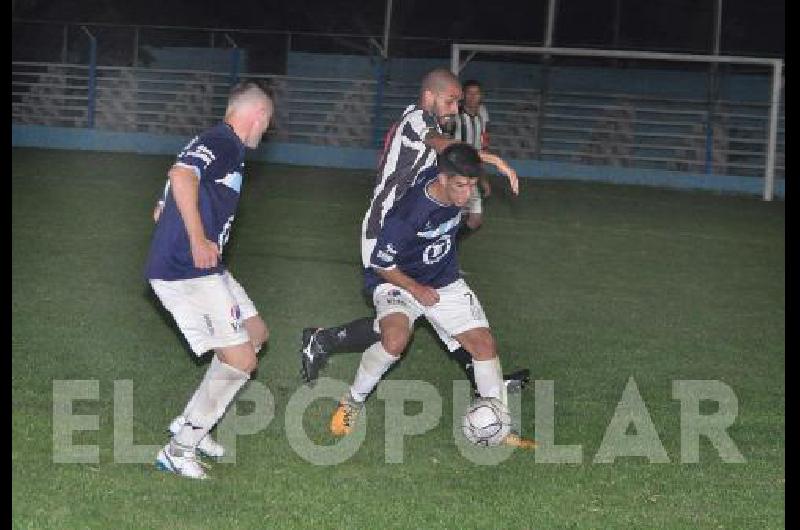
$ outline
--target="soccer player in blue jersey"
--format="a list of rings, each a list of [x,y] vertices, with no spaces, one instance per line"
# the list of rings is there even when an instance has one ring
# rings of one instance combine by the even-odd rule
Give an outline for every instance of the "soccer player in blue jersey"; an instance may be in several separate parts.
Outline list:
[[[270,122],[273,112],[272,98],[255,82],[242,82],[231,89],[224,120],[191,140],[180,153],[170,170],[163,203],[154,213],[156,224],[144,274],[163,305],[170,312],[194,353],[199,356],[210,350],[215,350],[210,367],[182,413],[170,426],[173,435],[169,443],[157,454],[156,467],[187,477],[201,479],[207,476],[197,455],[198,451],[210,456],[222,457],[224,449],[210,437],[209,432],[219,420],[257,365],[257,353],[268,337],[268,328],[242,287],[227,270],[222,260],[222,253],[235,218],[242,185],[245,149],[257,147]]]
[[[478,298],[460,276],[455,241],[461,222],[462,212],[482,171],[478,150],[464,143],[455,143],[443,150],[438,159],[438,164],[420,175],[419,182],[404,194],[387,214],[370,255],[364,274],[366,290],[371,293],[380,332],[379,339],[365,350],[352,385],[335,410],[330,422],[330,430],[336,437],[350,434],[366,399],[389,368],[397,361],[408,344],[415,320],[422,316],[426,318],[451,352],[463,347],[472,358],[475,381],[480,396],[496,398],[507,404],[506,392],[495,342]],[[504,442],[515,447],[534,448],[536,443],[511,433]]]
[[[461,94],[461,86],[456,76],[446,69],[436,68],[423,76],[420,96],[416,104],[408,106],[387,134],[370,205],[362,221],[361,247],[362,265],[367,267],[386,214],[399,199],[418,181],[421,174],[436,165],[437,155],[456,141],[444,134],[441,128],[455,119]],[[373,317],[366,317],[342,325],[325,328],[306,327],[302,332],[300,349],[301,365],[301,377],[308,382],[315,380],[328,356],[333,353],[362,351],[377,340]],[[495,165],[508,179],[513,193],[517,195],[519,185],[516,172],[498,156],[487,152],[480,152],[481,161]],[[452,354],[474,384],[471,355],[462,348]],[[510,375],[509,383],[517,388],[527,381],[528,370]]]

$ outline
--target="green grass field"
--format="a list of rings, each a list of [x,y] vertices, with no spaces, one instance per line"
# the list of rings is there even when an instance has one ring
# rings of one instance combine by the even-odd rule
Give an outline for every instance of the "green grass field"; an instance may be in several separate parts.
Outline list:
[[[512,202],[500,188],[486,204],[486,225],[462,243],[461,262],[492,323],[506,370],[529,365],[536,379],[553,381],[555,389],[555,443],[582,446],[582,464],[537,464],[535,453],[516,452],[499,466],[477,466],[459,454],[452,436],[452,381],[462,376],[427,328],[420,327],[406,357],[387,379],[426,381],[440,389],[445,414],[435,429],[406,440],[403,464],[385,463],[383,401],[369,399],[367,439],[353,458],[335,466],[314,466],[293,452],[284,430],[284,409],[299,384],[298,337],[303,326],[337,324],[368,313],[361,286],[358,232],[373,178],[366,172],[249,163],[240,210],[226,254],[229,267],[258,306],[273,332],[256,377],[275,397],[275,418],[264,431],[238,439],[236,464],[214,464],[209,481],[195,482],[156,471],[152,465],[114,463],[114,381],[133,380],[135,443],[153,445],[166,443],[166,425],[182,408],[204,372],[151,295],[141,275],[152,229],[151,212],[172,157],[14,149],[12,169],[12,429],[13,526],[17,528],[620,528],[783,528],[785,499],[785,204],[745,197],[596,184],[524,180],[520,197]],[[738,416],[728,431],[747,463],[724,463],[712,444],[701,438],[700,463],[681,463],[681,403],[672,396],[673,380],[707,380],[725,382],[738,398]],[[613,465],[592,463],[629,378],[634,378],[671,463],[651,464],[642,457],[619,458]],[[74,433],[73,443],[98,445],[99,464],[53,463],[53,380],[99,380],[99,400],[76,401],[73,413],[99,415],[99,430]],[[331,445],[326,422],[335,402],[319,399],[303,419],[310,438]],[[361,356],[350,353],[333,358],[324,375],[350,383]],[[534,387],[523,393],[522,430],[534,433]]]

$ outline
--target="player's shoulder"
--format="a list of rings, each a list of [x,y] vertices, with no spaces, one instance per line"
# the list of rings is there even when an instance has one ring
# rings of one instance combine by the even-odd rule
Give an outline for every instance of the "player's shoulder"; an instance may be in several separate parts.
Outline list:
[[[416,105],[409,105],[405,110],[402,116],[401,121],[409,122],[413,124],[418,124],[421,126],[432,126],[435,122],[435,116],[430,112],[422,108],[415,104]]]
[[[428,177],[419,181],[411,188],[406,193],[396,204],[396,216],[406,222],[410,227],[415,229],[424,224],[428,219],[432,211],[437,208],[436,202],[432,202],[427,192],[427,186],[433,179]]]
[[[201,134],[201,138],[203,138],[218,145],[228,147],[235,147],[242,143],[231,126],[224,122],[220,122],[214,126],[207,129]]]
[[[221,122],[219,124],[207,129],[198,135],[195,145],[201,145],[216,155],[225,156],[234,156],[245,149],[241,141],[228,124]]]

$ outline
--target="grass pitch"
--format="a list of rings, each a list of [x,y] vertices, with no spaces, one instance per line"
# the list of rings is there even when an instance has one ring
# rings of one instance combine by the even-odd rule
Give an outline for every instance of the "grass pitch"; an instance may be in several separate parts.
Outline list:
[[[114,460],[114,381],[133,381],[133,435],[135,444],[160,445],[168,440],[164,430],[203,376],[207,359],[197,363],[141,278],[152,228],[151,209],[162,187],[172,157],[14,149],[12,168],[12,523],[15,528],[776,528],[785,526],[785,204],[744,197],[595,184],[523,180],[521,197],[511,201],[499,186],[485,205],[485,226],[461,244],[461,265],[492,322],[506,370],[529,366],[537,380],[552,381],[555,389],[555,444],[581,446],[581,464],[537,464],[535,454],[517,452],[498,466],[477,466],[459,454],[452,437],[452,381],[462,376],[427,329],[420,326],[406,357],[388,376],[389,380],[422,380],[435,386],[442,394],[444,411],[439,425],[424,434],[406,439],[403,464],[385,463],[384,402],[369,399],[367,438],[353,458],[334,466],[311,465],[291,448],[284,430],[284,408],[299,386],[297,342],[303,326],[340,324],[370,311],[360,293],[359,225],[373,183],[371,173],[248,163],[240,210],[226,254],[227,263],[264,315],[272,334],[255,379],[268,387],[275,399],[275,417],[263,431],[237,439],[237,464],[214,464],[209,481],[198,483],[156,471],[151,464],[123,464]],[[747,462],[726,464],[708,439],[700,439],[700,463],[681,463],[681,406],[672,393],[675,380],[715,380],[731,387],[738,401],[738,416],[728,432]],[[670,462],[652,465],[643,457],[624,457],[611,464],[592,463],[628,380],[633,377]],[[99,446],[98,463],[53,463],[53,385],[55,380],[93,380],[99,383],[99,399],[75,401],[72,414],[96,415],[100,428],[74,433],[72,443]],[[303,417],[308,436],[320,444],[333,444],[325,428],[335,402],[319,399]],[[335,356],[323,375],[350,383],[360,355]],[[526,435],[534,432],[534,388],[523,394],[522,425]],[[703,403],[703,414],[715,413],[714,403]]]

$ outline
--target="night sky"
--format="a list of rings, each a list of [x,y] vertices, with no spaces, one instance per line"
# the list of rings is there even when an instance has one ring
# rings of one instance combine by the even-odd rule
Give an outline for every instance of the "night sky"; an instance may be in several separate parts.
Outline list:
[[[253,0],[190,2],[142,0],[14,0],[13,15],[14,19],[41,19],[62,21],[239,28],[367,34],[381,35],[383,31],[385,0]],[[611,48],[708,53],[713,50],[714,0],[558,0],[554,46]],[[488,0],[481,2],[432,2],[428,0],[394,0],[391,36],[411,36],[469,40],[498,40],[536,45],[543,42],[547,0],[512,1],[508,0]],[[785,43],[785,4],[783,0],[723,0],[722,54],[784,57]],[[619,25],[614,23],[619,8]]]

